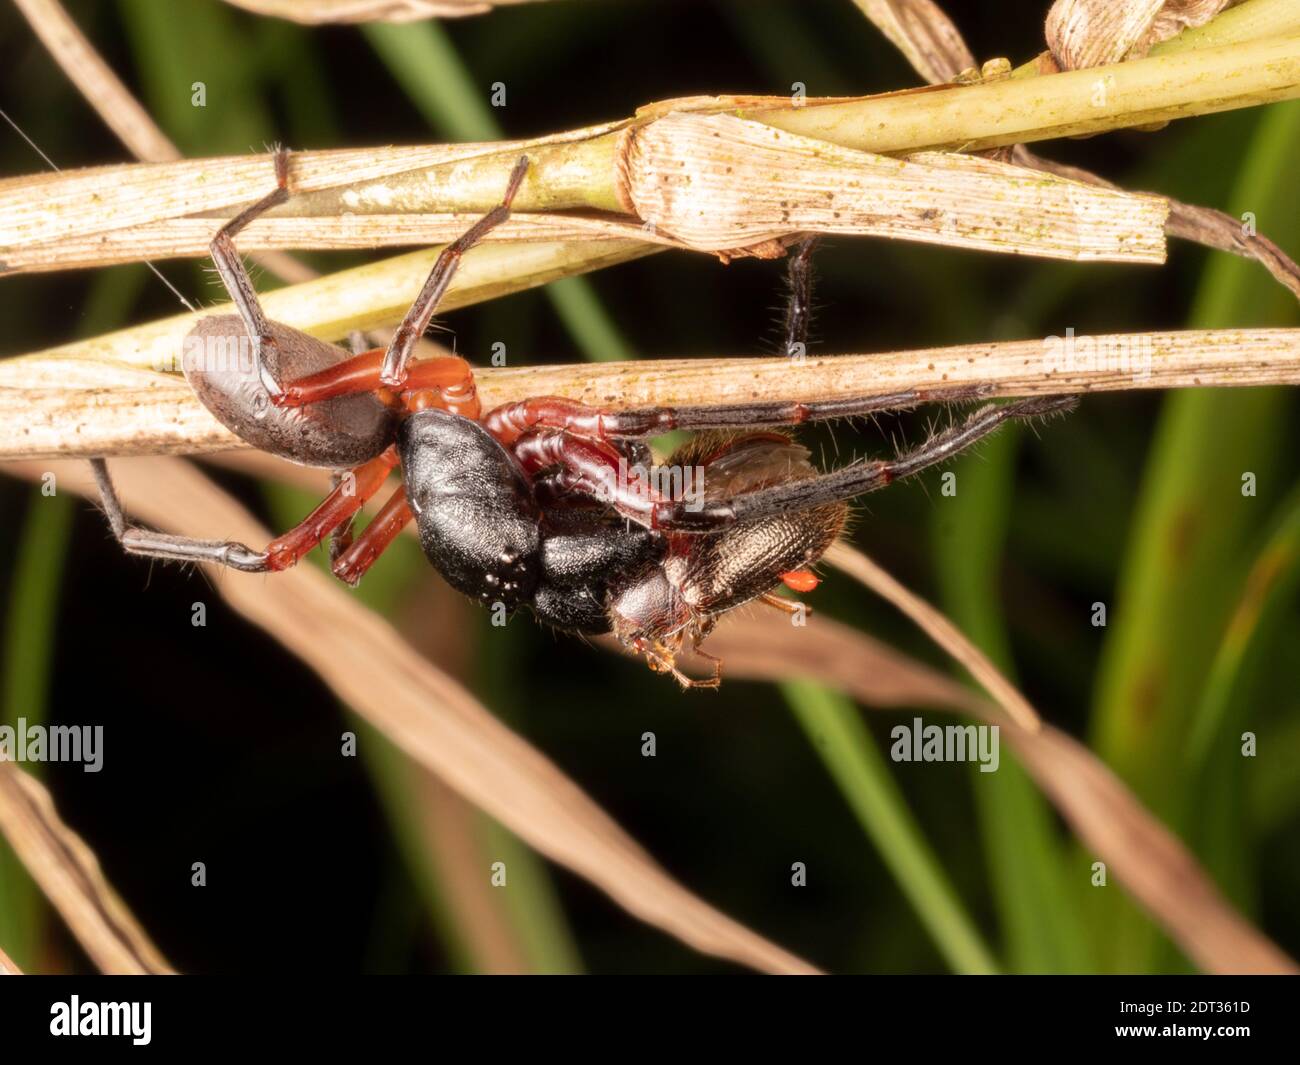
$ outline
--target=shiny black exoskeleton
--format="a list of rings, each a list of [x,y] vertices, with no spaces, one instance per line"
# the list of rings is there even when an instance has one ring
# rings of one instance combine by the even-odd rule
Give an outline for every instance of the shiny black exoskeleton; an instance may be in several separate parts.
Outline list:
[[[718,615],[769,592],[784,576],[817,561],[842,529],[847,506],[838,500],[796,513],[775,514],[736,523],[707,535],[667,534],[630,523],[612,508],[588,496],[549,498],[545,506],[512,453],[478,423],[437,409],[408,414],[398,433],[398,446],[407,494],[425,556],[456,589],[488,606],[499,604],[508,612],[525,605],[543,622],[565,631],[587,634],[613,633],[630,649],[646,656],[653,666],[676,673],[675,658],[687,641],[693,646],[707,635]],[[714,497],[817,476],[803,448],[778,433],[701,436],[676,453],[669,464],[696,469]],[[630,459],[645,460],[643,449],[629,447]]]
[[[568,631],[599,633],[611,631],[606,603],[611,588],[621,588],[635,572],[655,565],[665,550],[664,538],[590,507],[554,508],[548,520],[534,495],[533,486],[511,454],[477,422],[434,409],[409,414],[399,429],[398,444],[407,495],[425,556],[454,588],[486,605],[499,603],[509,612],[527,604],[542,621]]]

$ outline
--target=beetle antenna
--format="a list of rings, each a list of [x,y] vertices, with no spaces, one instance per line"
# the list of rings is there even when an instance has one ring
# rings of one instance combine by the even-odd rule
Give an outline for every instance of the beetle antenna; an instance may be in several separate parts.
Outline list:
[[[3,109],[0,109],[0,116],[32,149],[47,165],[50,169],[56,172],[61,172],[61,168],[56,165],[50,158]],[[153,263],[145,260],[144,265],[171,291],[185,308],[193,313],[198,309],[169,281]]]

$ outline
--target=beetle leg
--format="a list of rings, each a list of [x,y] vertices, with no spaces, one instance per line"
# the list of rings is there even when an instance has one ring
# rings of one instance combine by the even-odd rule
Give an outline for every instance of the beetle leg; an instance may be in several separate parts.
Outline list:
[[[768,606],[776,609],[790,616],[812,613],[810,609],[802,601],[785,598],[769,591],[759,596],[757,600]]]

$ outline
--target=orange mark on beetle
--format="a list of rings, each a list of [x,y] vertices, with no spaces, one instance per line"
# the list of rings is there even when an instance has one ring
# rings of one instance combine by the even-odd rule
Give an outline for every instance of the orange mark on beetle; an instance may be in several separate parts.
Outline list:
[[[781,580],[788,588],[797,593],[804,594],[811,592],[817,588],[821,580],[810,570],[802,569],[781,574]]]

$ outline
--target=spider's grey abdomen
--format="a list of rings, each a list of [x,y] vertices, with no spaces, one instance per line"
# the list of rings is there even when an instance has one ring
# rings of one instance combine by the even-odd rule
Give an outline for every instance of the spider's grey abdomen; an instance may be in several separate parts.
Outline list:
[[[226,427],[250,445],[305,466],[339,469],[355,467],[378,456],[393,442],[398,414],[370,393],[337,398],[298,408],[275,408],[253,365],[253,345],[240,316],[226,315],[202,319],[186,337],[182,357],[184,375],[202,403]],[[280,385],[327,369],[350,357],[350,352],[273,321],[269,326],[277,343],[263,351],[264,362]]]
[[[539,579],[541,546],[540,517],[530,484],[511,455],[478,422],[432,408],[409,415],[402,423],[397,437],[407,497],[415,517],[419,538],[426,557],[451,585],[464,594],[487,605],[500,602],[511,612],[518,604],[531,601]]]

